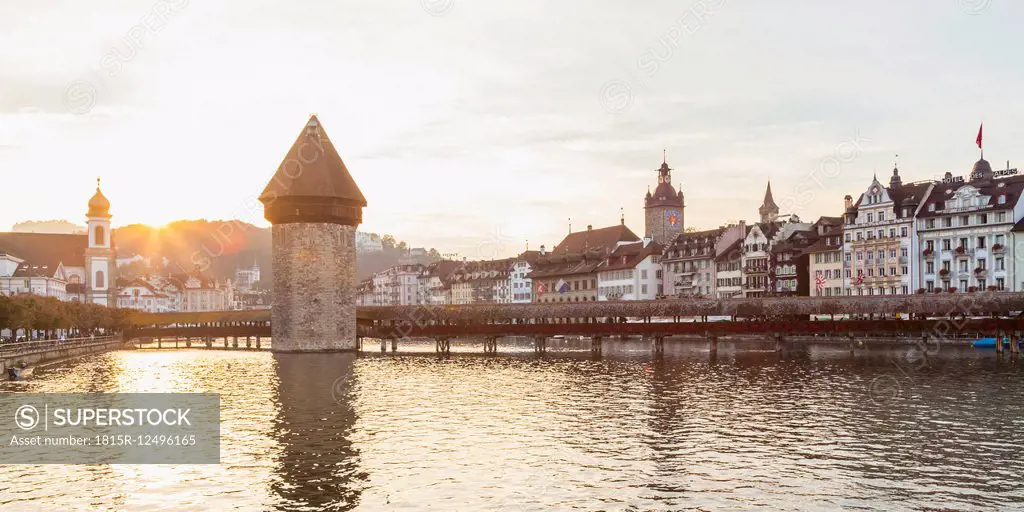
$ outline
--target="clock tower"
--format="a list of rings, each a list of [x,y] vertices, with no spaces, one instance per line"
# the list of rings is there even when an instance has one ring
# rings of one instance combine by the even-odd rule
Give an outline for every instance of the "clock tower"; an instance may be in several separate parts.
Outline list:
[[[671,170],[664,159],[661,167],[657,170],[657,186],[652,194],[649,190],[645,197],[645,236],[651,238],[659,244],[667,244],[679,234],[683,232],[684,226],[684,197],[681,190],[677,192],[671,184]]]

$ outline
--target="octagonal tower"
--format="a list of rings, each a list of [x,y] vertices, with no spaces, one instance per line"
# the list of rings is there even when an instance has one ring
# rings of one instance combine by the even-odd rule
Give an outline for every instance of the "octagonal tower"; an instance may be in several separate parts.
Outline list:
[[[259,198],[265,208],[265,217],[272,225],[273,282],[274,300],[272,315],[272,348],[279,352],[310,352],[356,350],[356,261],[355,232],[362,219],[362,208],[368,204],[315,114],[310,118]]]

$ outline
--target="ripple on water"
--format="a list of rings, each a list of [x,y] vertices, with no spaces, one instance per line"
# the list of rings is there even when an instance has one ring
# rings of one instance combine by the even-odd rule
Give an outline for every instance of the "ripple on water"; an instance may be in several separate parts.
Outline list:
[[[773,353],[737,351],[724,342],[715,360],[702,350],[669,345],[666,357],[655,361],[638,345],[607,345],[605,357],[596,360],[569,345],[538,359],[523,346],[495,358],[457,353],[449,358],[405,352],[394,355],[274,355],[266,353],[192,351],[111,353],[39,369],[31,382],[0,384],[0,391],[219,392],[222,400],[222,463],[218,465],[6,466],[0,482],[0,508],[59,510],[264,510],[436,509],[447,510],[572,510],[935,509],[1018,508],[1024,506],[1021,478],[1024,473],[1024,386],[1020,369],[969,349],[945,348],[921,368],[905,363],[904,350],[860,352],[856,357],[830,347],[801,347],[783,357]],[[882,375],[898,383],[901,393],[894,398],[871,395],[868,385]],[[414,344],[401,350],[431,350]]]

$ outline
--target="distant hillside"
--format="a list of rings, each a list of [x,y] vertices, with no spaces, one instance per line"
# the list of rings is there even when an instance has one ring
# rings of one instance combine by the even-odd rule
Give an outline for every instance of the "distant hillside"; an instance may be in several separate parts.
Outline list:
[[[180,272],[198,267],[220,279],[233,278],[237,267],[251,267],[254,261],[261,267],[261,278],[268,283],[272,279],[271,232],[269,228],[262,228],[239,221],[223,221],[192,220],[174,222],[162,228],[156,228],[140,224],[129,225],[113,229],[118,258],[128,258],[137,254],[150,259],[154,267],[149,267],[143,262],[135,262],[121,268],[122,276],[128,276],[146,273]],[[396,241],[391,235],[383,235],[383,252],[359,253],[357,261],[357,277],[361,280],[398,263],[406,248],[406,243]],[[31,232],[69,233],[84,232],[85,228],[66,221],[25,221],[16,225],[16,231]],[[163,267],[163,260],[167,259],[167,268]]]
[[[45,221],[31,221],[19,222],[12,227],[12,232],[35,233],[48,233],[67,234],[86,233],[86,227],[77,225],[65,220],[49,220]]]

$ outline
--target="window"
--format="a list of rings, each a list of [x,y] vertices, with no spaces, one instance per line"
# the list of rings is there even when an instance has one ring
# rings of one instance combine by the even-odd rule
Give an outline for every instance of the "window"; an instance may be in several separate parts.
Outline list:
[[[889,237],[891,238],[895,238],[896,236],[896,232],[895,228],[890,228],[889,231]]]
[[[856,234],[856,240],[858,241],[863,240],[863,233],[859,231]]]
[[[977,248],[985,248],[986,237],[977,237]]]
[[[926,280],[926,290],[931,293],[934,289],[934,283],[932,280],[928,280],[927,282]]]
[[[1006,197],[1005,195],[1001,195],[999,196],[998,197],[998,204],[1005,204],[1006,202]]]
[[[92,245],[99,246],[105,246],[105,229],[101,226],[97,226],[94,231],[94,244]]]
[[[904,275],[908,275],[908,266],[902,266],[901,269],[901,274]]]
[[[926,274],[934,274],[934,262],[930,261],[926,262]]]
[[[965,274],[968,270],[968,262],[965,260],[961,260],[959,263],[959,271]]]
[[[946,261],[942,261],[942,270],[944,270],[947,272],[951,271],[950,270],[950,261],[948,260],[944,260]]]
[[[641,274],[640,278],[643,279],[647,279],[647,270],[645,269],[641,269]]]
[[[100,270],[95,273],[95,278],[94,287],[99,289],[105,288],[105,276],[104,271]]]
[[[925,223],[925,227],[928,228],[935,228],[934,219],[926,219]]]
[[[1005,267],[1004,258],[1000,257],[996,257],[998,258],[995,258],[995,270],[1005,270]]]
[[[880,267],[879,270],[879,276],[881,277],[885,277],[886,273],[885,274],[885,269],[884,267]]]
[[[968,215],[963,215],[965,216],[961,216],[960,225],[961,226],[967,226],[971,223],[969,222],[970,216]]]
[[[878,218],[879,222],[883,222],[885,219],[885,217],[884,212],[879,212],[878,214]]]
[[[926,244],[926,249],[929,251],[934,251],[934,241],[932,240],[928,240],[924,243]]]
[[[968,243],[968,239],[966,238],[960,238],[959,241],[959,246],[965,249],[967,248]]]
[[[851,263],[851,253],[845,253],[845,262],[849,263],[850,261]]]
[[[884,250],[881,250],[881,249],[877,251],[877,257],[880,262],[884,260],[885,254]]]
[[[874,221],[874,217],[872,213],[868,213],[867,216],[867,222],[870,223]]]
[[[859,250],[856,254],[856,260],[859,262],[863,261],[863,253],[860,251]]]
[[[960,291],[966,291],[968,287],[968,281],[966,280],[960,280]]]
[[[1005,282],[1004,278],[996,278],[996,286],[999,291],[1001,291],[1005,290]]]
[[[946,217],[942,219],[942,223],[943,227],[951,227],[952,225],[952,221],[951,217]]]
[[[942,250],[946,251],[951,250],[951,240],[949,239],[943,239],[942,242]]]
[[[930,212],[934,212],[935,210],[935,205],[934,203],[930,203],[928,206],[928,211]]]
[[[656,279],[660,279],[659,280],[663,278],[663,274],[662,270],[656,270],[655,275]]]
[[[903,285],[902,288],[901,293],[905,295],[908,294],[908,287],[907,285]]]
[[[996,215],[996,221],[999,222],[1005,222],[1006,220],[1006,213],[1004,212],[998,212]]]
[[[900,253],[901,257],[907,257],[908,255],[908,248],[901,248],[901,249]]]
[[[979,223],[982,224],[987,224],[988,222],[988,215],[986,214],[980,214],[978,215]]]
[[[852,238],[851,233],[845,233],[845,240],[846,242],[850,242]]]
[[[647,284],[641,284],[641,293],[646,295],[647,293]]]
[[[984,259],[978,259],[977,262],[977,268],[984,269],[986,268],[986,260]]]
[[[897,250],[894,249],[890,250],[890,258],[892,259],[896,259],[897,256],[896,251]]]
[[[877,229],[877,237],[879,238],[883,238],[884,236],[884,231],[883,229],[879,229],[878,231]]]
[[[1004,242],[1004,235],[998,234],[996,235],[995,236],[995,244],[1000,244],[1001,246]]]

